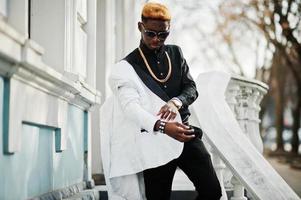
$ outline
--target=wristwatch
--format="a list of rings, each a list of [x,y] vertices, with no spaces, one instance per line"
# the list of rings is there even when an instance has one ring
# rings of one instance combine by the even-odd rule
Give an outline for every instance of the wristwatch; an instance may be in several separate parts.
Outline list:
[[[177,107],[178,111],[182,106],[183,105],[181,100],[176,97],[175,97],[171,99],[172,103]]]

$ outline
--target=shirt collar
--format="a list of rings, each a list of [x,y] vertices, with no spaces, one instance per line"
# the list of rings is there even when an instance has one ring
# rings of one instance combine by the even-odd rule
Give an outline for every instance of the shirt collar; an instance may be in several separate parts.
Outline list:
[[[160,57],[164,54],[166,47],[164,44],[159,49],[155,50],[149,49],[142,41],[141,39],[140,44],[139,46],[145,55],[149,55],[153,56]]]

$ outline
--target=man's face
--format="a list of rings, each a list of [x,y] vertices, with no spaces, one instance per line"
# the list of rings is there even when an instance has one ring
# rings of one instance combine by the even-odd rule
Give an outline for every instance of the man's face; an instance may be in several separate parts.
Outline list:
[[[170,22],[169,21],[165,21],[148,19],[146,22],[139,22],[138,25],[139,31],[140,29],[142,39],[145,45],[150,49],[157,49],[161,47],[164,43],[169,33]]]

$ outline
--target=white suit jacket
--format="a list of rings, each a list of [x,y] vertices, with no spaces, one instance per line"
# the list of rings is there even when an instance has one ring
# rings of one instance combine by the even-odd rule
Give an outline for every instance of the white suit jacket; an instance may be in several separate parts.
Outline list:
[[[101,152],[109,198],[115,200],[123,199],[134,200],[140,200],[145,199],[144,192],[143,175],[140,174],[143,170],[156,167],[163,165],[180,156],[184,144],[164,134],[153,131],[155,122],[160,118],[156,115],[165,102],[152,92],[141,80],[131,65],[126,61],[122,60],[115,65],[111,71],[109,82],[113,95],[107,99],[101,108],[100,126],[101,130]],[[178,112],[175,121],[181,122],[180,116]]]

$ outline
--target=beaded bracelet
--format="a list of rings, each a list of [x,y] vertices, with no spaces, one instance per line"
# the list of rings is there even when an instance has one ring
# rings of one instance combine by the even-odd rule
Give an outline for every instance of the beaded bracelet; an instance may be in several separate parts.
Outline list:
[[[160,120],[159,127],[159,131],[160,133],[164,133],[166,122]]]

